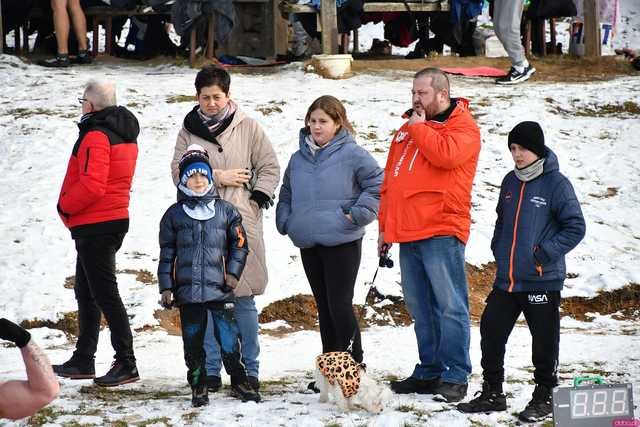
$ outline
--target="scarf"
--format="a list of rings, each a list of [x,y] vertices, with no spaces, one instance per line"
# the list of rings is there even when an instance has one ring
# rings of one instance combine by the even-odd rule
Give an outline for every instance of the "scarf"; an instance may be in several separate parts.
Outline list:
[[[305,138],[305,142],[309,148],[313,158],[314,158],[318,151],[325,148],[329,145],[330,145],[331,141],[323,146],[320,146],[316,144],[311,135],[307,135]]]
[[[540,158],[528,166],[521,169],[514,168],[515,175],[519,180],[524,182],[528,182],[540,176],[543,172],[543,166],[546,158]]]
[[[226,119],[235,113],[237,109],[237,105],[231,100],[229,101],[222,111],[212,116],[206,115],[199,107],[197,112],[204,125],[208,129],[210,133],[215,134],[216,130],[223,124]]]
[[[208,194],[214,184],[211,183],[203,193],[197,193],[191,190],[182,184],[178,185],[179,190],[191,199],[190,202],[195,198],[201,199],[196,203],[183,203],[182,207],[186,214],[193,219],[198,220],[207,220],[215,216],[215,199],[203,197]]]

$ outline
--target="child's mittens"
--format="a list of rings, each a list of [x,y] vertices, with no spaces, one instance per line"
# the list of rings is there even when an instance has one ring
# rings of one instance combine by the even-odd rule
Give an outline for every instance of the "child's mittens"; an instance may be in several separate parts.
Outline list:
[[[173,305],[172,294],[171,290],[166,290],[162,292],[161,296],[161,300],[160,302],[162,306],[163,307],[167,309],[171,309]]]
[[[237,278],[231,274],[227,274],[225,277],[225,281],[226,285],[230,287],[231,289],[235,289],[237,287],[238,283],[239,282]]]

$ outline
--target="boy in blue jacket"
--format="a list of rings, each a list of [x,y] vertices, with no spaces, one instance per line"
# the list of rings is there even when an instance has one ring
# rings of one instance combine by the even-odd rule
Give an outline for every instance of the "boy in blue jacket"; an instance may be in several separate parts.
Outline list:
[[[203,342],[206,329],[208,312],[212,314],[214,335],[221,349],[223,363],[231,378],[232,393],[243,401],[259,401],[261,396],[248,384],[244,366],[241,362],[239,334],[234,315],[234,298],[233,289],[237,284],[244,268],[248,252],[248,247],[241,216],[233,205],[217,197],[207,153],[201,146],[193,144],[183,155],[179,163],[178,201],[167,210],[160,223],[159,241],[161,250],[159,259],[158,276],[162,305],[169,309],[174,303],[179,307],[184,347],[184,356],[188,370],[187,379],[192,389],[192,406],[197,407],[209,404],[206,381],[205,358]]]
[[[536,384],[531,401],[519,415],[520,421],[535,422],[548,417],[552,411],[552,390],[557,384],[557,373],[560,331],[560,294],[566,274],[565,255],[581,241],[585,234],[585,223],[579,203],[569,180],[560,173],[557,156],[544,144],[544,133],[537,122],[525,121],[515,126],[509,134],[508,143],[516,167],[506,175],[502,183],[497,209],[497,219],[491,246],[497,265],[497,271],[493,289],[487,299],[480,326],[483,376],[484,380],[481,394],[470,402],[458,404],[458,410],[467,413],[501,411],[506,410],[506,398],[503,393],[505,345],[520,313],[524,313],[532,338],[532,359],[534,366],[534,380]]]

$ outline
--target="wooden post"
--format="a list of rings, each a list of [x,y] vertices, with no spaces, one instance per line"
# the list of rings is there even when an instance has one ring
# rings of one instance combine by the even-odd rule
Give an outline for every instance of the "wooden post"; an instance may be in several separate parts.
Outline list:
[[[106,21],[105,50],[106,55],[110,56],[112,52],[112,48],[111,44],[112,40],[112,16],[110,15],[106,17]]]
[[[92,52],[94,57],[96,57],[98,53],[99,43],[99,21],[98,16],[93,16],[92,23],[92,41],[93,39],[92,46]]]
[[[556,33],[555,18],[551,18],[549,19],[550,25],[550,37],[551,45],[552,49],[551,54],[555,54],[558,53],[556,47],[557,44]],[[563,52],[559,52],[560,55]]]
[[[355,54],[359,53],[359,29],[357,28],[353,30],[353,50],[352,50]]]
[[[16,26],[14,30],[14,40],[15,52],[18,56],[22,53],[21,42],[21,35],[20,26]]]
[[[321,0],[321,8],[320,12],[321,18],[322,35],[321,37],[323,54],[338,54],[338,41],[337,18],[336,0]]]
[[[601,38],[600,31],[599,0],[584,0],[584,25],[583,29],[584,33],[585,49],[585,57],[597,57],[601,56]]]
[[[189,62],[191,67],[193,67],[195,62],[196,54],[195,49],[196,51],[196,36],[197,30],[196,25],[192,25],[192,28],[190,34],[190,45]]]
[[[3,52],[4,46],[4,34],[2,22],[2,11],[1,0],[0,3],[0,54],[4,53]]]
[[[208,17],[208,22],[207,43],[206,58],[211,60],[214,56],[214,15],[212,12]]]

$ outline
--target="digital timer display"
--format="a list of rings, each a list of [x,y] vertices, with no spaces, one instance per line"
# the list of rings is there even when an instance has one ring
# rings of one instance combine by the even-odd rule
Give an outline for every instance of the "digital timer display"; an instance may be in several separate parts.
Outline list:
[[[575,385],[571,387],[556,387],[553,391],[553,418],[555,427],[594,427],[611,426],[615,421],[633,420],[634,414],[632,384],[603,384]]]
[[[626,388],[616,388],[575,390],[570,390],[570,398],[571,418],[600,417],[621,416],[629,414],[628,399],[629,390]]]

